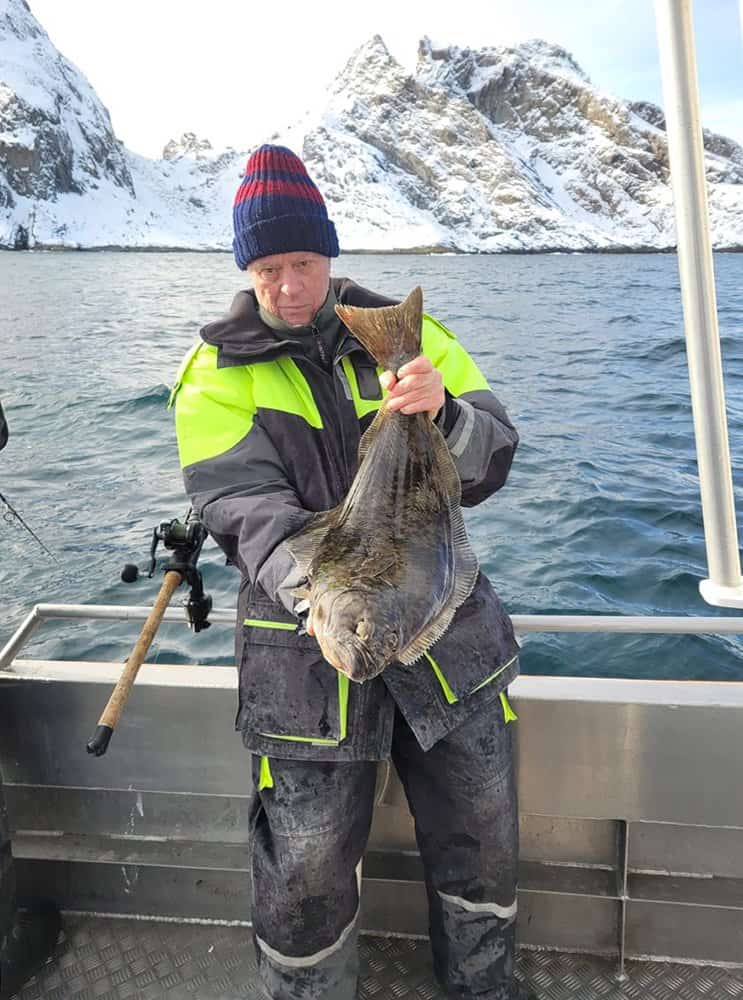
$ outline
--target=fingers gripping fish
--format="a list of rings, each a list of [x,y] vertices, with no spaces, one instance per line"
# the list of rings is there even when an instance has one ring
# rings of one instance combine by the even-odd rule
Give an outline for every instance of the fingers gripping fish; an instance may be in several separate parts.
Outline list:
[[[443,436],[426,413],[405,414],[388,410],[384,402],[359,444],[359,468],[345,500],[337,507],[316,517],[286,544],[309,581],[306,589],[297,594],[310,600],[309,620],[326,661],[359,683],[374,677],[393,661],[412,664],[446,631],[457,609],[473,591],[479,564],[467,536],[460,506],[461,483]],[[417,287],[400,306],[371,309],[337,305],[336,311],[347,328],[384,369],[395,372],[421,353],[422,291]]]

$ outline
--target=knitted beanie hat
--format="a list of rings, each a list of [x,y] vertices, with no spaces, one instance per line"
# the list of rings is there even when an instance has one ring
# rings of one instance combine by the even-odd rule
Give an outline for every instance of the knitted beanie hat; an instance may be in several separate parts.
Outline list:
[[[250,156],[243,179],[235,198],[233,210],[234,239],[233,246],[237,266],[243,271],[252,261],[265,256],[294,251],[312,251],[331,258],[340,255],[335,225],[329,219],[322,195],[309,176],[303,163],[291,150],[281,146],[263,145]]]

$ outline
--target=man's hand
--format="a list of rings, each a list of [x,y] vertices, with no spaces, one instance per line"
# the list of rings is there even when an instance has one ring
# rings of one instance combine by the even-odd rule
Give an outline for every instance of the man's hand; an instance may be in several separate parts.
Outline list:
[[[400,368],[396,374],[388,370],[380,375],[380,383],[388,392],[387,409],[393,411],[398,410],[405,414],[410,414],[427,411],[432,421],[446,401],[441,373],[433,365],[428,356],[420,355]]]

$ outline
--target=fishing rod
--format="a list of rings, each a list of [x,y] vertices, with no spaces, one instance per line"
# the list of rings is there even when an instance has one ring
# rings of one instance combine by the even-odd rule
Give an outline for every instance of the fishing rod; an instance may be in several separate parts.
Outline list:
[[[165,576],[158,595],[98,723],[95,732],[86,745],[87,752],[99,757],[104,755],[129,697],[137,675],[174,593],[184,580],[190,585],[190,593],[184,604],[189,627],[198,632],[209,627],[208,615],[212,607],[212,598],[204,592],[201,574],[196,565],[208,532],[193,512],[189,510],[184,523],[176,519],[161,524],[153,529],[148,579],[154,575],[156,568],[156,553],[159,542],[173,553],[163,567]],[[139,567],[128,563],[122,570],[121,577],[124,582],[132,583],[139,577]]]
[[[27,523],[6,497],[0,491],[0,501],[5,505],[6,509],[2,516],[6,523],[13,524],[14,517],[36,541],[45,552],[59,565],[59,561],[52,551],[47,547],[39,537]]]

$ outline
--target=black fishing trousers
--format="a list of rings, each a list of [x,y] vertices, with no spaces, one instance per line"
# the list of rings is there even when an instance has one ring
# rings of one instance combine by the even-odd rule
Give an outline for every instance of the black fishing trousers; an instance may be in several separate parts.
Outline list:
[[[429,925],[435,972],[447,996],[459,1000],[511,1000],[519,995],[514,979],[518,826],[511,729],[498,702],[491,704],[424,753],[398,710],[391,753],[415,820],[416,837],[424,866],[429,905]],[[253,898],[253,930],[260,975],[271,1000],[353,1000],[357,997],[359,900],[362,861],[373,811],[377,764],[373,762],[329,763],[253,756],[254,795],[251,812]]]

